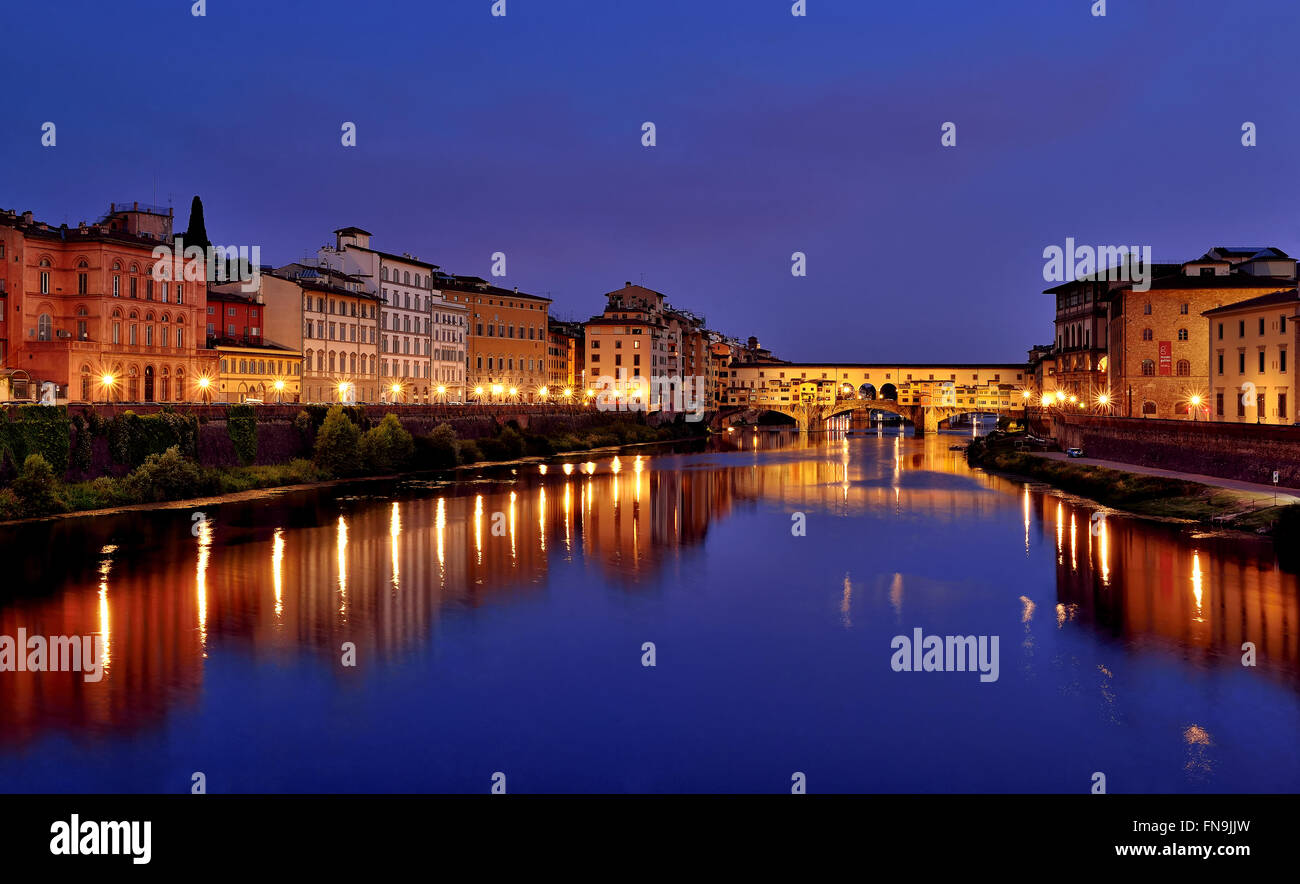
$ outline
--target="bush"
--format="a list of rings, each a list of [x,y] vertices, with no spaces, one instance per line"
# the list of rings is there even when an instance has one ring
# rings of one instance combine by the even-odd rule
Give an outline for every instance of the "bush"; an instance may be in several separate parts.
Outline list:
[[[60,509],[59,503],[56,493],[59,483],[53,468],[45,458],[37,453],[26,456],[21,472],[12,484],[12,490],[19,501],[24,512],[30,516],[45,515]]]
[[[166,412],[141,416],[130,410],[110,421],[108,434],[111,456],[116,463],[132,468],[139,467],[150,454],[163,454],[169,447],[177,447],[183,456],[194,457],[197,453],[198,423],[195,417]]]
[[[163,454],[150,454],[141,465],[123,480],[123,488],[128,497],[138,502],[151,502],[180,499],[195,496],[203,486],[203,473],[195,462],[183,456],[177,446],[171,446]]]
[[[403,427],[395,414],[390,413],[385,415],[379,425],[368,430],[361,439],[360,448],[361,457],[367,468],[373,472],[388,473],[403,469],[408,466],[414,454],[414,445],[412,435]]]
[[[231,405],[227,410],[227,432],[233,443],[236,455],[242,465],[247,466],[255,462],[257,450],[257,419],[255,409],[250,404]]]
[[[20,519],[24,515],[22,502],[18,498],[11,488],[0,489],[0,521],[8,521]]]
[[[456,444],[458,463],[465,464],[471,464],[484,460],[483,455],[476,440],[458,440]]]
[[[500,459],[516,459],[523,456],[525,449],[525,441],[523,435],[513,426],[507,426],[500,433],[497,438],[506,456]]]
[[[356,472],[358,467],[360,431],[340,406],[332,406],[327,413],[317,433],[315,444],[314,463],[331,476],[340,476]]]
[[[443,469],[454,467],[458,461],[457,444],[458,440],[454,429],[447,422],[437,425],[429,434],[417,437],[415,441],[416,453],[416,464],[423,469]]]
[[[60,476],[68,470],[70,447],[70,421],[65,406],[22,405],[0,409],[0,449],[15,466],[24,462],[29,455],[38,454]]]

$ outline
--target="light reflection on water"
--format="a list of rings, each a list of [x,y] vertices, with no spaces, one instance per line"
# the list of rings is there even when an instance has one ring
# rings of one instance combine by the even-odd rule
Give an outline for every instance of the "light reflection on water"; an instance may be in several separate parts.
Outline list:
[[[1277,569],[1269,543],[1135,521],[1045,489],[969,470],[947,434],[920,440],[888,434],[803,440],[783,434],[738,432],[695,454],[640,450],[467,475],[458,483],[369,484],[209,506],[195,533],[186,508],[21,527],[0,541],[17,572],[0,605],[0,635],[104,634],[107,669],[97,685],[72,674],[0,673],[0,789],[19,791],[174,791],[197,769],[234,791],[486,791],[485,776],[501,768],[531,791],[780,791],[793,769],[814,771],[821,791],[1081,791],[1103,770],[1111,791],[1285,791],[1300,788],[1300,766],[1290,741],[1300,721],[1297,579]],[[932,634],[1003,635],[1000,681],[984,686],[970,673],[892,673],[889,639],[916,626]],[[643,641],[658,643],[656,668],[639,665]],[[344,642],[356,645],[358,667],[339,666]],[[1255,643],[1258,666],[1241,666],[1243,642]],[[807,524],[802,537],[790,530],[797,513]]]

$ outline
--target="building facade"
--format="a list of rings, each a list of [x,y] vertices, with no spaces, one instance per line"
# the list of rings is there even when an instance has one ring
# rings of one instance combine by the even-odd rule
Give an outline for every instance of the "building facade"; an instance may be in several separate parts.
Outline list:
[[[251,400],[263,402],[301,402],[302,356],[300,352],[275,343],[264,335],[269,310],[260,296],[214,287],[208,293],[207,347],[218,353],[218,375],[212,395],[212,401],[241,403]]]
[[[379,322],[379,370],[385,401],[407,402],[462,401],[464,383],[466,308],[445,301],[435,284],[439,268],[412,255],[386,252],[371,248],[371,233],[355,226],[335,230],[336,243],[318,251],[319,262],[363,280],[366,290],[382,298]]]
[[[173,246],[172,211],[135,204],[128,208],[115,206],[94,224],[55,228],[35,220],[31,213],[0,212],[0,358],[8,392],[16,398],[62,402],[180,402],[201,400],[197,379],[215,375],[216,353],[207,349],[202,331],[207,292],[202,278],[187,280],[181,256],[154,258],[156,248]]]
[[[497,287],[478,277],[443,275],[435,281],[446,301],[467,310],[467,368],[465,385],[468,400],[478,402],[501,401],[535,402],[543,399],[542,389],[548,387],[547,354],[550,298]]]
[[[300,290],[296,296],[301,307],[303,335],[302,388],[303,401],[316,403],[349,402],[384,402],[379,366],[378,334],[381,297],[368,291],[360,278],[325,267],[316,267],[297,263],[278,268],[274,273],[281,278],[294,281]]]
[[[1213,249],[1201,259],[1183,264],[1177,273],[1153,279],[1149,291],[1134,291],[1131,286],[1120,287],[1109,293],[1108,390],[1112,412],[1118,416],[1175,419],[1205,419],[1211,384],[1210,333],[1204,314],[1221,307],[1245,301],[1295,285],[1295,262],[1274,249]]]
[[[1291,380],[1295,375],[1294,361],[1300,341],[1300,328],[1297,324],[1300,301],[1294,288],[1267,294],[1207,311],[1209,348],[1211,398],[1207,404],[1209,419],[1228,422],[1290,425],[1300,422],[1300,406]]]

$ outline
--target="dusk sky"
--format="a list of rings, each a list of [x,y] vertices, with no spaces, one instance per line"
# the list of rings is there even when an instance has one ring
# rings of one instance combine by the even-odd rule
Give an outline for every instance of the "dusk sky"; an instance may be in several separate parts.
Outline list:
[[[809,0],[805,19],[790,15],[791,0],[508,0],[505,18],[490,15],[491,0],[433,0],[424,4],[208,0],[206,18],[191,16],[191,0],[5,5],[5,124],[0,131],[0,208],[28,211],[53,224],[95,220],[116,200],[173,204],[183,230],[192,196],[202,195],[210,238],[221,245],[259,245],[266,264],[300,261],[348,224],[371,230],[377,249],[415,254],[454,273],[489,276],[492,252],[506,252],[508,276],[493,282],[551,296],[556,317],[587,318],[626,280],[645,283],[729,335],[755,336],[786,360],[1022,362],[1030,345],[1051,341],[1053,304],[1043,290],[1043,249],[1071,237],[1092,245],[1150,245],[1156,261],[1185,261],[1216,245],[1274,245],[1296,255],[1296,57],[1300,39],[1295,0],[1109,0],[1105,18],[1091,16],[1092,0],[968,0],[946,3]],[[807,253],[808,277],[791,276],[794,251]],[[940,147],[945,121],[957,123],[957,147]],[[344,121],[358,125],[355,149],[340,144]],[[1245,121],[1258,126],[1258,147],[1241,146]],[[657,126],[657,147],[640,144],[645,121]],[[57,146],[40,144],[45,121],[57,125]]]

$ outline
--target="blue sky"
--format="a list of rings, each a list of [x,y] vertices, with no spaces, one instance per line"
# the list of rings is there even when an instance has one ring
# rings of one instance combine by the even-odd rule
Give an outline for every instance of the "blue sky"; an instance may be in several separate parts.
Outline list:
[[[551,295],[556,315],[585,318],[624,280],[643,282],[731,335],[754,335],[786,359],[847,361],[1022,360],[1029,345],[1052,340],[1052,304],[1042,277],[1044,247],[1065,243],[1151,245],[1156,261],[1184,261],[1215,245],[1275,245],[1296,255],[1294,145],[1300,142],[1294,85],[1300,17],[1293,0],[1108,0],[1105,18],[1091,16],[1091,0],[808,1],[808,16],[795,19],[786,0],[508,0],[505,18],[490,16],[491,0],[347,3],[330,0],[208,0],[206,18],[190,15],[191,0],[137,0],[116,4],[70,0],[5,8],[6,124],[0,132],[0,206],[75,225],[126,199],[175,205],[183,228],[192,195],[203,196],[210,236],[218,244],[259,245],[269,264],[292,262],[330,240],[333,228],[354,224],[373,231],[377,248],[416,254],[455,273],[489,276],[492,252],[507,253],[506,285]],[[957,147],[940,147],[940,126],[957,123]],[[807,278],[789,273],[794,250],[807,253]],[[339,144],[343,121],[357,124],[357,147]],[[640,145],[644,121],[657,124],[657,147]],[[1258,126],[1258,147],[1240,145],[1245,121]],[[41,124],[57,124],[57,146],[41,146]]]

